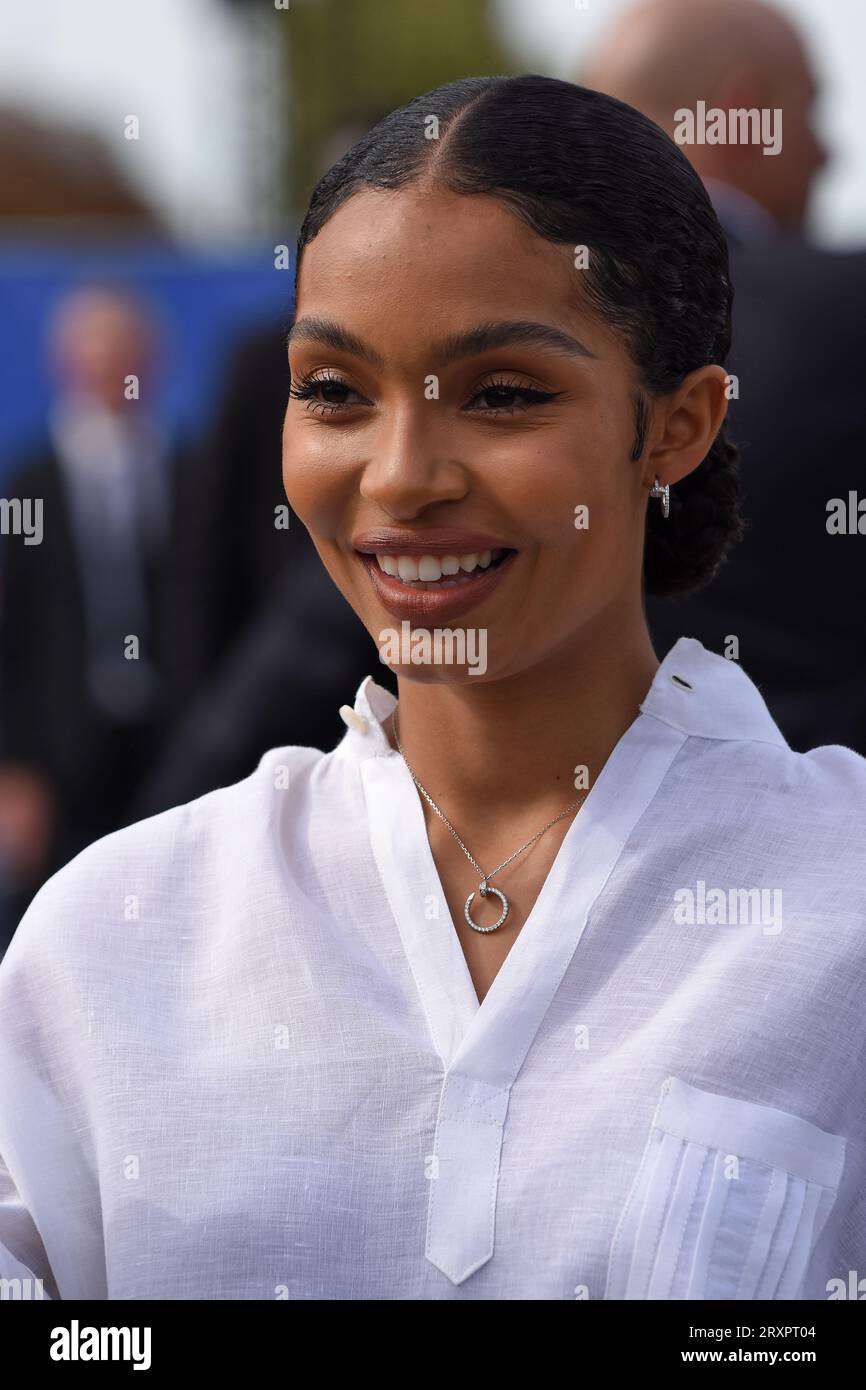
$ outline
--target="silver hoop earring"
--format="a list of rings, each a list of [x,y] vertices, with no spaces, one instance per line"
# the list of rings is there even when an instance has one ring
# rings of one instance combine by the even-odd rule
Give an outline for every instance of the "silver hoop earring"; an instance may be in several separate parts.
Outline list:
[[[661,509],[663,518],[668,519],[670,508],[670,485],[666,484],[662,487],[657,477],[650,491],[650,497],[662,498],[662,505]]]

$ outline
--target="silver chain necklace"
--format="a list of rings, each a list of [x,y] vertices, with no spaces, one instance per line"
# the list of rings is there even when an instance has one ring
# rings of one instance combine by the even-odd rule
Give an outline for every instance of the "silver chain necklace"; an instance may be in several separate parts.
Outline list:
[[[397,747],[415,785],[435,813],[444,823],[464,853],[481,877],[478,893],[483,899],[492,894],[498,897],[503,905],[500,917],[491,927],[481,927],[473,921],[470,911],[475,895],[474,890],[468,897],[464,906],[464,916],[469,927],[480,933],[488,933],[498,930],[505,922],[510,909],[509,899],[498,888],[490,886],[489,880],[535,843],[552,826],[575,810],[582,802],[583,798],[574,802],[550,821],[527,842],[489,873],[485,874],[450,822],[418,779],[404,754],[397,729],[395,705],[391,721]]]

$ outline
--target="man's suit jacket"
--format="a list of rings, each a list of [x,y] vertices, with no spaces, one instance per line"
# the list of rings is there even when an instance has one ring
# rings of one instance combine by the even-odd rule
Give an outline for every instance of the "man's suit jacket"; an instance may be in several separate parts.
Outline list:
[[[47,446],[26,461],[5,487],[7,497],[43,499],[43,537],[40,544],[26,545],[20,535],[0,537],[0,759],[37,769],[52,785],[62,809],[57,863],[121,822],[124,809],[168,728],[180,713],[200,677],[201,659],[193,539],[184,533],[194,526],[194,497],[183,495],[194,486],[186,450],[176,450],[171,462],[174,496],[166,545],[146,556],[145,579],[150,611],[151,657],[162,678],[160,706],[149,716],[133,724],[120,724],[101,711],[87,687],[86,614],[81,570],[60,464],[52,448]]]
[[[728,420],[741,453],[740,465],[748,532],[713,582],[698,594],[681,599],[648,599],[646,612],[659,657],[682,635],[698,637],[709,649],[724,652],[727,637],[739,637],[739,657],[792,745],[802,751],[819,744],[840,743],[866,755],[866,535],[827,533],[828,502],[854,491],[866,499],[866,254],[831,254],[782,238],[751,249],[733,245],[734,335],[728,370],[738,378],[739,399],[731,399]]]

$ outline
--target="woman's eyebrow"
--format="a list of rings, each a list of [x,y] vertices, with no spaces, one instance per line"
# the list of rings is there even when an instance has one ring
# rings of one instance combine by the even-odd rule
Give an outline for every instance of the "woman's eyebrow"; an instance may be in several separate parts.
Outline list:
[[[453,335],[433,346],[434,357],[446,364],[502,346],[515,345],[545,347],[569,356],[592,358],[596,356],[576,337],[551,325],[532,321],[512,320],[482,324],[475,328]]]
[[[312,316],[307,316],[294,321],[289,330],[287,341],[287,347],[296,342],[308,342],[317,344],[361,358],[380,368],[384,367],[384,362],[380,355],[355,334],[346,329],[333,320]]]
[[[545,347],[566,355],[595,359],[596,355],[574,336],[551,325],[531,321],[507,320],[486,323],[450,336],[433,344],[430,350],[431,361],[445,365],[501,346],[516,345]],[[325,318],[309,316],[294,321],[289,331],[288,343],[304,341],[316,343],[363,359],[380,368],[385,365],[381,355],[356,335],[336,322]]]

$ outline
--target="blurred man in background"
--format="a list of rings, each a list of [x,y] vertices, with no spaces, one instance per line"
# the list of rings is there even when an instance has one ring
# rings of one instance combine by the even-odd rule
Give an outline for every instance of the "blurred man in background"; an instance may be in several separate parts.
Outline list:
[[[782,112],[781,149],[774,155],[749,142],[685,143],[681,147],[705,183],[728,236],[735,293],[729,422],[740,453],[747,535],[708,589],[683,599],[649,599],[646,612],[660,656],[683,634],[698,637],[708,648],[739,658],[762,690],[791,746],[802,750],[823,743],[842,743],[866,755],[866,636],[859,602],[865,561],[861,536],[828,532],[828,505],[855,490],[866,495],[866,255],[835,255],[809,246],[802,235],[811,188],[827,156],[813,127],[817,83],[800,38],[786,18],[758,0],[648,0],[623,16],[579,79],[641,109],[675,138],[685,110]]]
[[[184,592],[195,555],[183,531],[195,525],[189,505],[178,506],[179,490],[186,480],[186,458],[156,427],[149,406],[159,347],[154,320],[146,306],[121,289],[91,286],[74,292],[60,303],[50,330],[50,354],[56,388],[45,444],[9,479],[6,496],[36,502],[44,524],[37,544],[13,533],[3,536],[0,551],[0,855],[7,893],[19,908],[47,873],[93,839],[121,824],[124,808],[195,679],[195,609]]]
[[[592,59],[583,77],[588,85],[609,92],[641,110],[674,137],[677,110],[695,110],[702,100],[708,109],[782,111],[782,141],[779,153],[765,156],[762,144],[739,141],[684,144],[683,150],[705,182],[720,216],[744,242],[757,242],[784,232],[801,233],[813,180],[828,158],[814,127],[814,108],[819,94],[816,79],[798,33],[784,16],[759,0],[645,0],[622,17]]]

